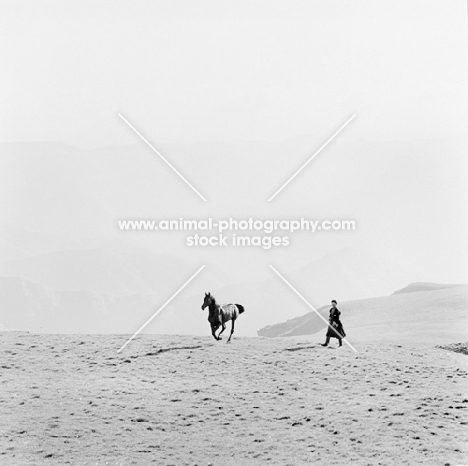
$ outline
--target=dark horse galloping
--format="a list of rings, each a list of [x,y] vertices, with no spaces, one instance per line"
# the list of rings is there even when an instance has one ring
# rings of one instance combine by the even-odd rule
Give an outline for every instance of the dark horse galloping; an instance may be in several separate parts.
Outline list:
[[[209,309],[209,313],[208,320],[210,323],[213,337],[217,340],[221,340],[221,335],[226,328],[226,322],[231,320],[232,324],[230,336],[227,341],[229,343],[234,332],[234,325],[238,315],[244,312],[244,307],[239,304],[223,304],[221,305],[217,304],[215,298],[209,293],[205,293],[205,296],[203,304],[200,309],[204,310],[207,306]],[[215,331],[221,326],[223,328],[216,337]]]

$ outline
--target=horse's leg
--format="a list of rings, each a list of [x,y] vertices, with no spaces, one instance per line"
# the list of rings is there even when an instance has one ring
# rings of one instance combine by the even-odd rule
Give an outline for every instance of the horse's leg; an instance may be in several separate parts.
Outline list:
[[[232,321],[231,332],[228,341],[227,339],[227,343],[230,342],[232,336],[234,332],[235,319],[232,319]]]
[[[222,325],[222,329],[218,335],[218,340],[220,340],[223,338],[220,335],[223,333],[226,328],[226,325],[223,321]]]
[[[218,327],[214,326],[216,325],[211,325],[212,335],[217,341],[218,339],[218,338],[215,333]]]

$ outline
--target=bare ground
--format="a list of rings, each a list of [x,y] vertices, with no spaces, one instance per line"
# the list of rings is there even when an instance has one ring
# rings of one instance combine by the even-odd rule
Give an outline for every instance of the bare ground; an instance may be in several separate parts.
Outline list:
[[[11,332],[0,333],[0,464],[5,466],[28,465],[255,465],[259,464],[282,465],[451,465],[468,464],[468,428],[467,357],[439,348],[423,349],[397,345],[368,343],[358,347],[358,354],[345,346],[339,349],[323,348],[309,339],[234,338],[230,345],[205,337],[148,335],[138,337],[119,355],[116,351],[127,340],[126,336],[43,335]]]

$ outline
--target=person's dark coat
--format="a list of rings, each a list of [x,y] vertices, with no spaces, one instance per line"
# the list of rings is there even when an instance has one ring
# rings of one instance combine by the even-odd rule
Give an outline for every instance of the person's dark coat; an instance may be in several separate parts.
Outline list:
[[[340,320],[340,316],[341,312],[336,308],[331,308],[329,318],[329,324],[326,336],[339,339],[346,336],[343,326]],[[329,327],[332,325],[333,329]]]

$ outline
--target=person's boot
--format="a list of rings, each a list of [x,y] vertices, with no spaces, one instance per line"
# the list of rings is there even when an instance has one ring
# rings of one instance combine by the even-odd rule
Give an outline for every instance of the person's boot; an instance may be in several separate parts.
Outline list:
[[[342,339],[339,339],[339,347],[343,346],[342,345]]]
[[[324,347],[328,346],[330,339],[328,336],[326,339],[326,342],[321,344],[321,346],[325,346]]]

